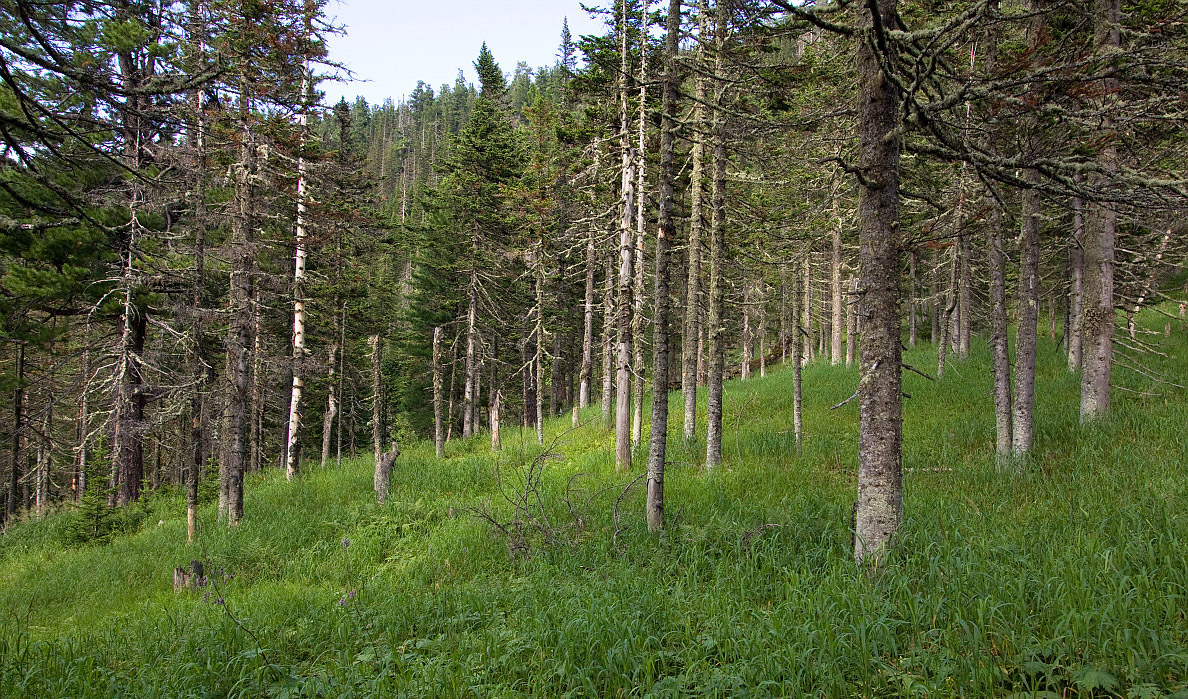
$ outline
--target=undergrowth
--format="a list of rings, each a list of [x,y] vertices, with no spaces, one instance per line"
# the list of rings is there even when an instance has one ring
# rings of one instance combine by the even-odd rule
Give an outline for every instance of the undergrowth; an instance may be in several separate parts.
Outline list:
[[[641,484],[627,487],[644,469],[644,449],[625,475],[613,470],[613,436],[599,427],[597,407],[582,413],[583,426],[571,431],[568,416],[549,421],[546,442],[557,444],[545,459],[531,432],[506,431],[504,452],[492,456],[486,436],[448,444],[446,461],[435,461],[432,444],[411,445],[396,462],[388,504],[374,505],[370,456],[323,469],[310,465],[295,484],[273,471],[249,477],[243,525],[229,530],[215,522],[213,504],[202,508],[198,544],[185,544],[184,501],[176,492],[159,495],[143,528],[96,545],[64,547],[70,513],[15,525],[0,543],[0,694],[25,697],[394,696],[883,696],[1188,697],[1188,438],[1188,402],[1183,391],[1119,369],[1117,384],[1141,393],[1116,392],[1111,418],[1090,428],[1077,424],[1078,381],[1053,343],[1041,342],[1034,455],[1017,472],[994,465],[989,354],[980,345],[966,362],[951,362],[941,382],[905,374],[905,525],[888,565],[871,577],[851,561],[849,522],[857,464],[857,403],[829,411],[854,391],[856,371],[815,362],[805,370],[805,440],[798,453],[791,429],[791,372],[776,368],[765,378],[727,384],[723,467],[705,472],[702,443],[682,443],[679,396],[674,395],[665,534],[647,535]],[[504,523],[515,514],[499,488],[513,492],[531,463],[542,464],[534,485],[549,532],[527,530],[516,547],[478,511]],[[1144,359],[1161,376],[1186,384],[1184,328],[1178,323],[1162,357]],[[205,562],[212,585],[175,595],[171,569],[196,558]],[[923,344],[905,360],[921,369],[936,361],[934,352]]]

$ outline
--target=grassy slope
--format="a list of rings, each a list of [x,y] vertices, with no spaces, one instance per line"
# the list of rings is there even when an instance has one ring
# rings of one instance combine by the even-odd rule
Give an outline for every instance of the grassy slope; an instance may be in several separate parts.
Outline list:
[[[1159,696],[1183,690],[1188,682],[1188,441],[1186,396],[1119,369],[1121,384],[1163,397],[1117,393],[1113,418],[1097,430],[1077,425],[1078,383],[1046,341],[1041,348],[1036,453],[1021,476],[1000,472],[993,465],[989,360],[982,347],[935,384],[906,373],[905,456],[906,525],[890,568],[870,580],[850,561],[848,527],[856,470],[856,404],[828,411],[854,390],[855,371],[815,364],[805,370],[806,442],[797,456],[791,432],[791,372],[727,386],[725,468],[710,474],[698,468],[700,449],[680,445],[679,397],[674,394],[668,493],[669,531],[657,540],[644,531],[641,486],[621,498],[616,545],[613,510],[628,477],[614,474],[611,435],[597,427],[597,409],[582,414],[592,424],[568,433],[568,417],[548,423],[560,458],[547,460],[541,495],[560,543],[530,537],[531,557],[509,558],[507,541],[466,509],[487,502],[506,515],[485,437],[449,446],[449,459],[436,463],[429,444],[416,445],[397,461],[389,505],[372,504],[370,458],[311,472],[292,485],[274,471],[248,479],[245,523],[228,532],[204,509],[200,546],[186,546],[180,498],[159,497],[150,527],[105,546],[62,551],[63,515],[17,526],[0,544],[0,693],[7,696],[446,695],[664,695],[985,696],[1038,691],[1090,695]],[[170,571],[193,557],[226,572],[217,590],[174,595]],[[509,486],[536,450],[530,434],[509,431],[499,471]],[[1182,360],[1159,359],[1162,374],[1188,384]],[[570,483],[583,521],[579,529],[568,514],[564,496]],[[923,368],[936,360],[924,346],[906,360]],[[1188,347],[1173,339],[1169,352],[1183,358]]]

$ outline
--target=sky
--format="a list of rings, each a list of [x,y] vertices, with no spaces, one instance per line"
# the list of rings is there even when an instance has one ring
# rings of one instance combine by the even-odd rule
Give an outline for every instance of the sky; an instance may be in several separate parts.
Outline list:
[[[551,65],[556,61],[563,18],[567,17],[575,41],[580,34],[602,34],[601,21],[582,10],[579,0],[330,0],[325,13],[338,25],[345,25],[345,34],[329,37],[330,58],[354,71],[356,82],[322,82],[327,104],[361,95],[374,104],[388,97],[399,98],[412,92],[420,79],[437,89],[443,84],[453,84],[459,69],[463,69],[468,81],[477,84],[473,63],[484,40],[505,73],[510,74],[520,60],[532,67]],[[609,4],[587,0],[588,5]]]

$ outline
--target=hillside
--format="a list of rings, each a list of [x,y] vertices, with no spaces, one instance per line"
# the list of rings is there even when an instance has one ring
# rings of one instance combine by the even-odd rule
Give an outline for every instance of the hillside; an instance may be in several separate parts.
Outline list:
[[[776,367],[766,378],[726,384],[724,467],[708,473],[680,437],[680,397],[673,393],[667,533],[656,539],[645,532],[641,483],[623,489],[640,472],[614,473],[612,434],[599,426],[597,408],[582,413],[585,426],[570,431],[568,416],[548,421],[544,458],[529,432],[507,431],[504,453],[492,456],[486,436],[448,444],[448,459],[436,462],[431,443],[407,448],[394,467],[390,502],[374,505],[370,456],[322,470],[311,466],[295,485],[273,470],[248,478],[244,522],[233,530],[215,523],[213,504],[203,507],[198,545],[185,545],[184,499],[171,491],[152,496],[144,530],[103,545],[62,548],[69,512],[17,525],[0,542],[0,694],[16,697],[157,696],[744,696],[1188,696],[1188,438],[1188,404],[1181,390],[1120,372],[1121,385],[1156,396],[1119,392],[1109,421],[1091,431],[1077,425],[1078,382],[1051,341],[1040,340],[1035,454],[1019,474],[994,467],[989,357],[980,342],[968,362],[951,364],[940,382],[905,373],[905,526],[888,566],[870,578],[853,562],[848,529],[857,465],[857,405],[828,409],[854,392],[857,371],[813,362],[804,371],[806,440],[798,454],[791,431],[791,372]],[[530,463],[542,472],[521,542],[498,531],[479,512],[508,523],[513,510],[499,492],[518,493]],[[1163,348],[1172,357],[1147,360],[1162,377],[1188,384],[1182,328]],[[173,592],[172,568],[202,559],[214,584],[202,590]],[[936,362],[924,344],[906,360],[920,368]]]

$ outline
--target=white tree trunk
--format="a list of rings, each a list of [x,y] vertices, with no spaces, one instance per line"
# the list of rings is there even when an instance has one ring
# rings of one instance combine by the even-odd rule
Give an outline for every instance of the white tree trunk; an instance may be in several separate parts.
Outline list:
[[[306,242],[307,230],[307,164],[303,155],[298,155],[297,208],[295,231],[294,310],[292,341],[293,372],[286,444],[286,478],[291,481],[298,471],[304,376],[306,310],[304,296],[307,256]],[[303,149],[308,139],[308,105],[310,85],[309,65],[303,67],[301,94],[302,105],[298,118],[300,144]]]

